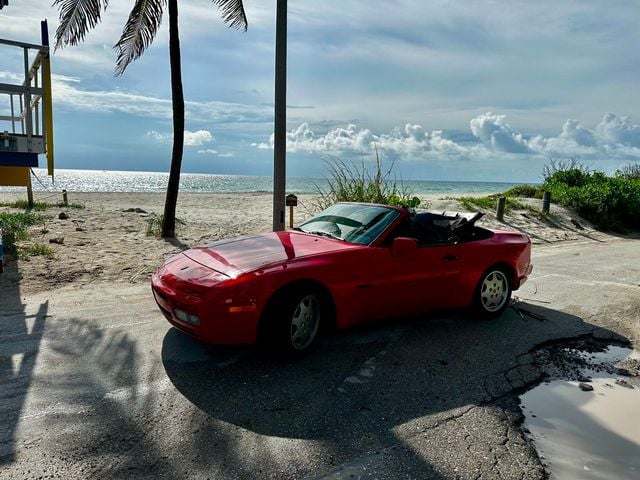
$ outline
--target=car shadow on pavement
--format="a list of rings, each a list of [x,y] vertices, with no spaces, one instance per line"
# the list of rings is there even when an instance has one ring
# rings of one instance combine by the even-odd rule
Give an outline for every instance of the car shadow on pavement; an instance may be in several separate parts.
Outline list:
[[[365,326],[333,334],[321,339],[315,351],[295,361],[281,362],[250,348],[205,347],[172,328],[164,338],[162,360],[168,377],[180,393],[200,411],[189,419],[190,425],[199,424],[193,435],[182,441],[181,448],[196,452],[203,466],[227,462],[246,465],[253,460],[256,468],[277,468],[268,439],[274,437],[320,442],[323,452],[318,471],[331,471],[333,466],[371,455],[385,455],[418,435],[423,435],[478,407],[494,410],[518,424],[522,418],[518,403],[518,394],[541,380],[542,371],[537,368],[530,353],[539,345],[565,338],[588,336],[625,341],[617,333],[589,324],[577,316],[532,304],[520,303],[521,310],[509,309],[499,318],[489,321],[475,319],[465,312],[445,312]],[[441,476],[421,452],[395,466],[391,476],[413,475],[435,478]],[[212,422],[220,422],[263,436],[251,446],[254,453],[248,458],[244,446],[236,442],[223,441]],[[531,448],[518,430],[516,435],[520,449]],[[497,438],[495,449],[506,448],[503,439]],[[477,461],[472,452],[462,462]],[[468,434],[462,442],[480,441]],[[539,461],[527,467],[532,471],[540,468]]]
[[[28,314],[22,301],[19,287],[21,275],[16,261],[5,264],[5,271],[0,277],[0,466],[12,462],[15,457],[15,435],[23,408],[33,379],[34,369],[40,348],[49,302],[42,303],[35,314]]]

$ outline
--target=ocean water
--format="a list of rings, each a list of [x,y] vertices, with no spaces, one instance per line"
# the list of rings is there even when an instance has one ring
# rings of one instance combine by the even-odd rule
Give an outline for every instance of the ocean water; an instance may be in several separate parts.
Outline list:
[[[33,187],[35,191],[58,192],[62,190],[82,192],[165,192],[168,181],[169,173],[153,172],[106,171],[94,170],[56,170],[54,184],[48,176],[45,169],[34,169]],[[271,176],[255,176],[181,173],[180,192],[220,193],[239,192],[273,192],[273,181]],[[402,185],[410,192],[416,194],[439,194],[443,195],[465,193],[482,194],[500,192],[518,184],[502,182],[469,182],[447,181],[403,180]],[[326,179],[316,178],[287,177],[287,193],[315,193],[319,187],[325,189],[327,184]],[[0,187],[0,191],[15,190],[15,187]]]

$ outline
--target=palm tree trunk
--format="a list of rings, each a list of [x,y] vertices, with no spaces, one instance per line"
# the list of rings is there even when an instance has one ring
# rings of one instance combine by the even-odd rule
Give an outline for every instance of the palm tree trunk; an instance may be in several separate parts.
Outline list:
[[[183,91],[181,75],[181,63],[178,26],[178,11],[177,0],[168,0],[169,14],[169,48],[171,79],[173,115],[173,146],[170,173],[166,196],[162,229],[162,237],[175,238],[176,210],[184,142],[184,133],[185,113]]]

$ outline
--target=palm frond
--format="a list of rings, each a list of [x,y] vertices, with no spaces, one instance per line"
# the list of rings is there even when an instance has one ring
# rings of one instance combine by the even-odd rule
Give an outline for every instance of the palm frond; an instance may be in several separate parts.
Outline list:
[[[79,43],[83,40],[90,29],[94,28],[101,19],[101,13],[108,7],[108,0],[55,0],[52,6],[57,6],[59,13],[59,18],[60,22],[56,31],[55,38],[55,48],[61,48],[67,45],[75,45]]]
[[[113,48],[117,50],[117,57],[115,75],[122,75],[129,64],[141,56],[147,48],[152,42],[161,24],[162,18],[163,10],[166,5],[166,0],[137,0],[124,27],[120,38]]]
[[[213,0],[213,3],[221,9],[224,22],[228,24],[232,28],[247,30],[248,26],[248,22],[242,0]]]

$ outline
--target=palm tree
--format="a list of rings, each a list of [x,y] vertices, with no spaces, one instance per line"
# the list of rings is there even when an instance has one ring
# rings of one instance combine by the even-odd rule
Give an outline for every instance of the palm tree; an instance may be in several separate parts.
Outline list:
[[[183,91],[181,76],[181,62],[178,27],[178,9],[177,0],[135,0],[134,6],[124,27],[120,38],[113,48],[117,51],[115,76],[122,75],[129,64],[141,56],[154,39],[161,22],[164,10],[168,3],[169,19],[169,50],[171,77],[173,120],[173,146],[170,172],[165,203],[162,231],[162,237],[175,238],[175,218],[184,142],[184,128],[185,118]],[[77,44],[83,41],[88,31],[96,26],[107,7],[109,0],[55,0],[53,4],[58,6],[60,23],[56,32],[56,48]],[[224,22],[231,27],[246,30],[248,23],[242,0],[211,0],[221,11]]]

